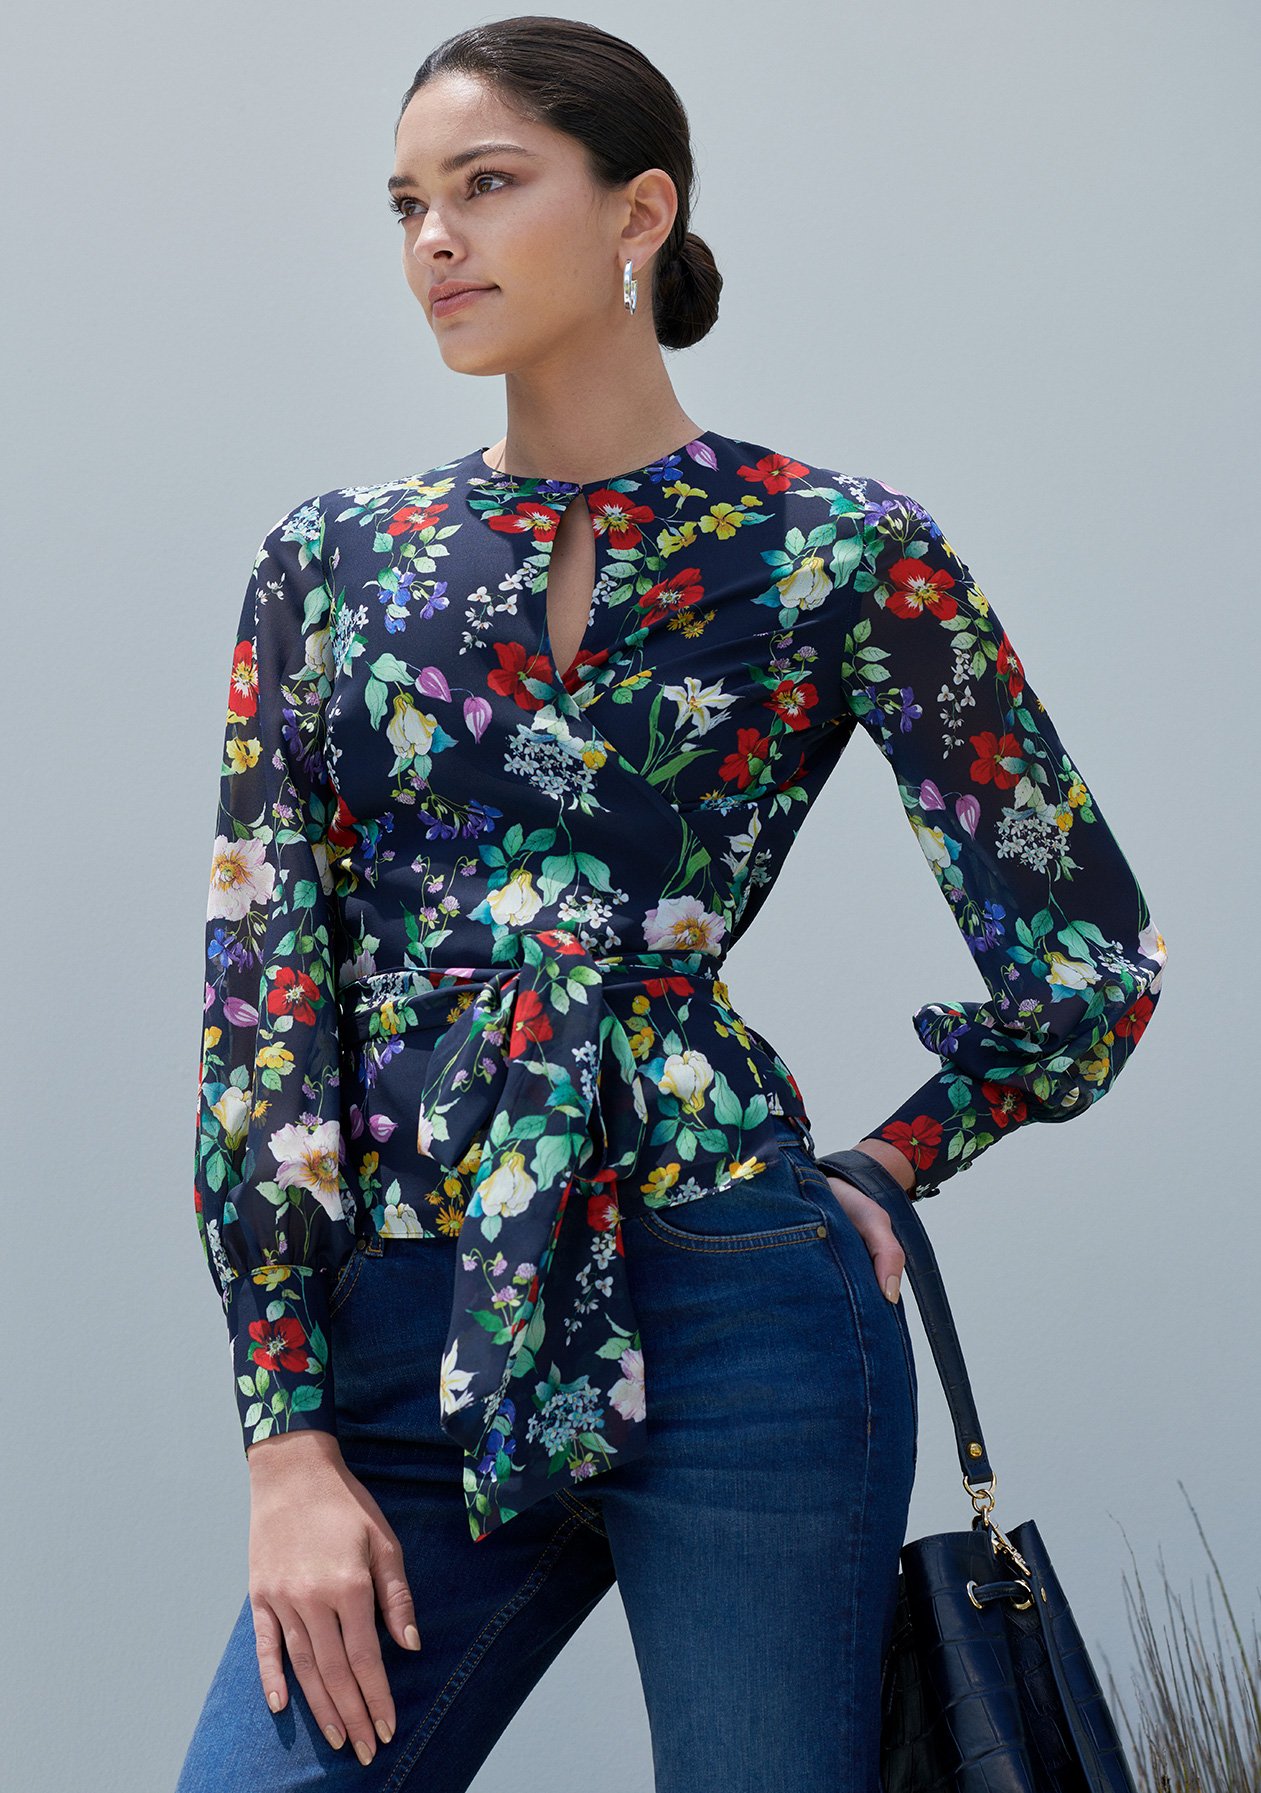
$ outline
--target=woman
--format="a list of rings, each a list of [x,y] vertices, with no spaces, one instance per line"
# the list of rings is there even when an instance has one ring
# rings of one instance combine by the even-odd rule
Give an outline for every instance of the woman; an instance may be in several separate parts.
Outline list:
[[[878,1788],[880,1684],[916,1455],[916,1373],[898,1286],[903,1260],[877,1193],[892,1179],[921,1200],[1026,1121],[1070,1119],[1109,1089],[1152,1014],[1165,952],[1132,874],[991,607],[927,511],[896,490],[702,427],[678,406],[660,351],[698,341],[715,321],[720,278],[688,221],[693,171],[684,112],[668,82],[629,44],[571,20],[516,18],[460,33],[428,57],[403,102],[391,185],[407,277],[453,370],[506,377],[506,436],[392,485],[324,492],[287,514],[264,539],[247,592],[235,654],[211,898],[197,1175],[201,1236],[227,1311],[251,1486],[250,1587],[187,1754],[180,1791],[336,1783],[464,1789],[537,1679],[616,1579],[628,1615],[649,1712],[657,1791]],[[792,1072],[734,1010],[718,968],[761,904],[801,822],[859,723],[889,759],[905,812],[988,987],[988,1002],[926,1005],[914,1017],[934,1074],[859,1144],[867,1189],[822,1169]]]

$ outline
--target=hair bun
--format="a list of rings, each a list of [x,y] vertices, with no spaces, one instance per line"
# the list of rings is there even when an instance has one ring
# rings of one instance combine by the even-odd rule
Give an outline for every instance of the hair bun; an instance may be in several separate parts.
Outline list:
[[[659,258],[654,286],[654,313],[657,337],[663,349],[680,349],[690,347],[706,335],[717,319],[722,279],[708,245],[697,233],[688,230],[673,254]]]

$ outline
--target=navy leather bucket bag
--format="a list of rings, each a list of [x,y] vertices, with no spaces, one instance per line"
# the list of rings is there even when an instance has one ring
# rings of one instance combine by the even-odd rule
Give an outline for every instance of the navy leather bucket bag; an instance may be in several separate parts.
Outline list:
[[[896,1177],[866,1153],[853,1149],[816,1158],[821,1168],[856,1185],[883,1206],[905,1255],[905,1267],[950,1409],[964,1482],[976,1512],[970,1529],[909,1540],[901,1550],[895,1620],[882,1681],[882,1777],[885,1793],[1137,1793],[1113,1718],[1036,1524],[1031,1519],[1002,1531],[993,1518],[995,1477],[982,1436],[964,1360],[932,1245],[912,1202]]]

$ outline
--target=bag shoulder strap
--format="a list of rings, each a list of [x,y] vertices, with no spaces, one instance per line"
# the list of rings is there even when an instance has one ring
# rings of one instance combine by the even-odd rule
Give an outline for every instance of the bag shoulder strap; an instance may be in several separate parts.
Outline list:
[[[985,1482],[993,1476],[958,1336],[931,1241],[909,1196],[896,1177],[868,1153],[854,1148],[814,1157],[816,1165],[856,1185],[885,1208],[906,1258],[905,1273],[909,1279],[950,1411],[961,1468],[966,1479]]]

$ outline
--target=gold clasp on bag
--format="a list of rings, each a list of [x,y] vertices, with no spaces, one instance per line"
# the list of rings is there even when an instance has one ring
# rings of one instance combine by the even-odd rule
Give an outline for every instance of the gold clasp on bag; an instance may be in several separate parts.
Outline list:
[[[1024,1576],[1030,1576],[1032,1571],[1015,1546],[992,1518],[996,1473],[992,1472],[988,1483],[973,1483],[965,1474],[962,1479],[977,1513],[981,1515],[991,1535],[991,1548],[996,1551],[1000,1546]]]

